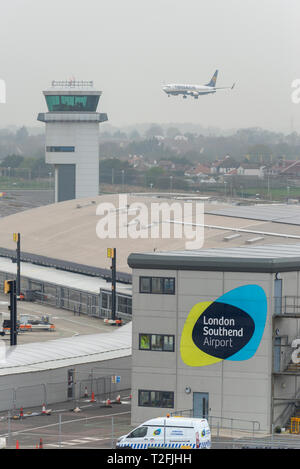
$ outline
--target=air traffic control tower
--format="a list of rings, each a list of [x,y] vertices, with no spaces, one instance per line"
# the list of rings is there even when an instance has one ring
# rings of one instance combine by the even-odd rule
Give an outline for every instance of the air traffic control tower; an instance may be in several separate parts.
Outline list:
[[[55,165],[55,202],[86,197],[93,197],[99,195],[99,123],[107,120],[107,114],[96,112],[101,92],[94,89],[92,81],[53,81],[51,87],[43,92],[49,112],[38,114],[38,121],[45,122],[46,126],[46,163]]]

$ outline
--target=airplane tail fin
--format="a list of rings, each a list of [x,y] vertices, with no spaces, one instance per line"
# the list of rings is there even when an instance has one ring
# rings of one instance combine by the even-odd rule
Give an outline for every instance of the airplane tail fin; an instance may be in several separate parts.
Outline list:
[[[216,85],[218,75],[218,71],[217,69],[209,83],[205,86],[215,87]]]

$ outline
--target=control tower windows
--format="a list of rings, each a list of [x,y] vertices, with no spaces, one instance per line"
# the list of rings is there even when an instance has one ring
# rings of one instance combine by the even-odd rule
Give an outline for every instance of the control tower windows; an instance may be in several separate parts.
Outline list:
[[[100,96],[94,95],[46,95],[46,100],[49,112],[63,111],[68,112],[95,112],[97,108],[99,99]]]

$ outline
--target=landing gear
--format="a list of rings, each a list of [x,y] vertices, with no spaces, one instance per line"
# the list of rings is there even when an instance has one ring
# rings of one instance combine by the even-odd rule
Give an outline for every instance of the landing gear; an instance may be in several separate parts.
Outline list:
[[[185,95],[183,95],[183,99],[187,99],[187,96]]]

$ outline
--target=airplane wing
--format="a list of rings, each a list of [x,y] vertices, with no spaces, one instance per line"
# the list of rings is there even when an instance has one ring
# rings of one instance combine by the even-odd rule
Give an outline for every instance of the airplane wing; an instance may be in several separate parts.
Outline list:
[[[233,90],[235,87],[236,83],[235,83],[230,87],[216,87],[213,89],[218,90],[225,89],[229,89]]]

